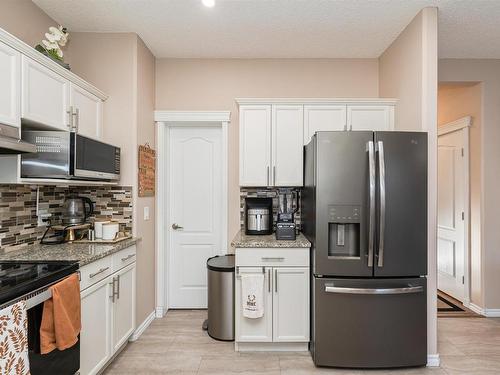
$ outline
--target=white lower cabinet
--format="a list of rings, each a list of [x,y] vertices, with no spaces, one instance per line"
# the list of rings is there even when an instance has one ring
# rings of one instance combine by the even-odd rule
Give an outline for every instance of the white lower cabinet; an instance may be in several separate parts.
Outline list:
[[[135,274],[135,263],[117,272],[115,278],[116,282],[115,299],[113,307],[113,347],[114,351],[118,350],[128,339],[135,329]]]
[[[80,375],[91,375],[99,373],[103,368],[128,340],[135,328],[136,290],[135,286],[136,272],[136,266],[135,262],[121,267],[111,263],[111,255],[96,262],[87,265],[81,268],[82,281],[80,285],[83,289],[81,295],[82,330],[80,336]],[[116,253],[115,255],[130,253],[131,248],[135,251],[135,246]],[[85,280],[89,278],[99,280],[92,284]],[[112,272],[107,277],[101,277],[111,270]]]
[[[307,344],[309,340],[310,315],[309,311],[310,301],[309,248],[274,249],[236,248],[236,261],[237,271],[235,285],[235,338],[237,350],[280,350],[294,350],[292,346],[280,346],[280,344]],[[264,314],[262,318],[252,319],[243,317],[242,302],[241,276],[250,273],[261,273],[264,272]],[[307,350],[307,345],[302,345],[303,350]]]
[[[81,292],[81,305],[82,327],[80,335],[80,350],[81,354],[80,361],[80,374],[95,374],[104,366],[111,356],[111,305],[109,302],[112,289],[108,279],[104,279]]]
[[[273,342],[300,342],[309,341],[309,268],[289,267],[274,267],[273,318]]]

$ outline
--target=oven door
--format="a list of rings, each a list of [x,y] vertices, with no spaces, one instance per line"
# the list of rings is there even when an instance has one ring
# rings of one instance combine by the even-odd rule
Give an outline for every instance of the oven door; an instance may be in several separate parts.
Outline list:
[[[76,178],[105,180],[118,180],[120,177],[120,148],[96,140],[72,133],[72,151],[73,149],[72,160],[73,174]]]
[[[45,354],[40,354],[40,327],[42,319],[43,303],[41,303],[28,310],[28,345],[29,351],[30,373],[33,375],[74,375],[80,370],[80,339],[71,347],[62,351],[55,349],[49,353]]]

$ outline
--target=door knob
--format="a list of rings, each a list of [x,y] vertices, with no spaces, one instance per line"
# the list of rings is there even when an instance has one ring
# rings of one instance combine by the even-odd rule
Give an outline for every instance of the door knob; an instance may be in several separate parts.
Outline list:
[[[181,229],[183,229],[183,227],[178,225],[175,223],[173,224],[172,225],[172,229],[176,230]]]

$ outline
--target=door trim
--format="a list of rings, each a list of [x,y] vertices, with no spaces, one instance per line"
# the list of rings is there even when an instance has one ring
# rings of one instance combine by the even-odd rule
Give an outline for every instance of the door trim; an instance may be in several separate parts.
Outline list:
[[[156,178],[157,192],[155,196],[156,210],[156,247],[155,251],[156,259],[155,269],[156,273],[155,281],[156,287],[156,317],[163,317],[169,309],[169,289],[166,284],[170,266],[168,245],[170,240],[170,231],[165,227],[168,223],[169,191],[169,174],[167,158],[169,150],[168,149],[169,133],[172,126],[200,127],[204,126],[215,127],[220,127],[222,132],[222,153],[221,157],[222,169],[222,211],[221,253],[226,254],[228,247],[227,236],[228,214],[228,128],[230,121],[230,111],[155,111],[154,116],[156,124],[157,156],[157,171]]]
[[[438,127],[438,137],[451,133],[460,131],[462,135],[463,145],[464,181],[464,265],[464,299],[462,302],[465,306],[469,306],[470,302],[471,285],[470,278],[470,253],[471,249],[470,238],[470,172],[470,158],[469,129],[472,125],[472,116],[467,116]]]

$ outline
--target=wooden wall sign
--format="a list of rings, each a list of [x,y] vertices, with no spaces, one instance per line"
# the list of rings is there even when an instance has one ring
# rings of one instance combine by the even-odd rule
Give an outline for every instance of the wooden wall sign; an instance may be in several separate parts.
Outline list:
[[[155,195],[155,176],[156,158],[156,154],[155,150],[151,149],[148,143],[139,146],[138,169],[138,197],[150,197]]]

